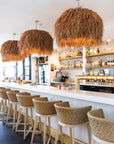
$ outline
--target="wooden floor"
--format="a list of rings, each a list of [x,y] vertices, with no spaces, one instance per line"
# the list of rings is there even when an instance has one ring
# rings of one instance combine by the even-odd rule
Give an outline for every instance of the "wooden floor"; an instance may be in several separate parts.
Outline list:
[[[6,126],[6,125],[1,122],[3,121],[0,121],[0,144],[30,144],[31,136],[31,134],[27,136],[26,140],[23,140],[23,133],[15,133],[12,128],[12,126]],[[43,138],[41,134],[37,134],[36,136],[35,134],[34,143],[37,144],[43,144],[43,142],[42,138]],[[54,144],[54,140],[53,137],[50,143],[50,144]],[[45,137],[48,139],[48,136]],[[59,144],[59,142],[57,143]]]

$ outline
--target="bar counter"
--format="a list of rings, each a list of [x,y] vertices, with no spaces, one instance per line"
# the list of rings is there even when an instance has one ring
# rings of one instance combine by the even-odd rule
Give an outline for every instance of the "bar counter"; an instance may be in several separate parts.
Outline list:
[[[113,119],[114,121],[114,94],[104,93],[98,92],[94,92],[79,90],[81,91],[71,90],[58,90],[57,88],[49,86],[44,86],[40,85],[32,86],[28,84],[22,84],[12,83],[0,82],[0,86],[2,86],[13,89],[17,90],[30,92],[33,94],[40,94],[41,97],[48,97],[49,100],[56,100],[69,101],[71,105],[71,107],[80,107],[92,105],[92,109],[97,109],[101,108],[104,110],[105,116],[108,119]],[[88,143],[88,138],[87,127],[83,126],[83,127],[75,129],[75,138],[80,140],[81,141],[85,142],[83,143]],[[51,119],[51,126],[53,129],[57,129],[57,117],[55,117]],[[63,128],[63,133],[69,135],[69,129],[65,128]]]

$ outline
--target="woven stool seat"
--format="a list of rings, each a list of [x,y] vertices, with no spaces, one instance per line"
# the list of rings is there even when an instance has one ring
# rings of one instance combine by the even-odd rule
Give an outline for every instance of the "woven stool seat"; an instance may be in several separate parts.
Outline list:
[[[7,119],[5,119],[5,114],[7,117],[7,109],[8,105],[7,107],[8,99],[8,97],[6,92],[8,91],[12,91],[10,89],[2,88],[0,90],[0,95],[1,101],[0,110],[2,108],[3,109],[2,113],[3,111],[2,122],[5,123],[3,122]]]
[[[33,132],[30,130],[32,130],[33,126],[33,117],[32,108],[34,108],[34,105],[32,100],[33,98],[37,98],[41,96],[39,95],[35,95],[31,96],[30,94],[23,94],[21,93],[16,94],[16,96],[18,101],[19,107],[19,113],[17,122],[16,127],[16,132],[24,132],[24,140],[29,133],[29,132]],[[26,129],[26,125],[27,126],[29,122],[28,121],[28,111],[29,107],[31,111],[32,126],[29,130]],[[20,119],[21,117],[21,110],[24,109],[25,109],[24,118],[24,123],[21,123]],[[23,124],[24,126],[24,130],[18,130],[18,126]]]
[[[0,95],[1,99],[8,99],[7,93],[5,92],[10,91],[12,91],[10,89],[6,89],[2,88],[4,89],[0,89]]]
[[[16,97],[17,95],[18,102],[20,106],[27,107],[34,107],[34,105],[32,99],[38,97],[40,97],[40,95],[36,95],[34,96],[33,94],[33,96],[25,94],[26,95],[20,94],[22,95],[17,94]]]
[[[16,94],[20,92],[19,91],[13,90],[9,91],[6,92],[8,97],[9,103],[8,112],[6,121],[6,125],[13,125],[13,131],[15,128],[16,124],[15,120],[16,122],[17,116],[17,101],[18,103],[17,99]],[[14,122],[8,122],[9,119],[12,119],[14,120],[12,121]],[[13,113],[13,118],[12,117],[12,108],[13,109]],[[13,108],[12,107],[13,104],[14,106],[14,108]]]
[[[77,127],[84,125],[88,125],[89,124],[88,121],[87,112],[91,110],[91,106],[76,108],[78,107],[74,108],[70,107],[70,106],[69,102],[62,102],[58,103],[54,105],[57,112],[58,120],[58,129],[56,138],[55,143],[57,143],[59,132],[59,128],[61,131],[61,140],[62,138],[62,126],[64,127],[68,127],[70,128],[71,140],[71,144],[74,144],[74,128]],[[89,144],[90,142],[90,133],[89,135]]]
[[[50,123],[50,118],[54,116],[56,116],[56,111],[54,105],[55,103],[62,102],[60,101],[48,101],[48,98],[44,97],[44,98],[37,99],[33,99],[33,102],[36,110],[36,114],[35,123],[32,136],[31,140],[31,144],[33,143],[34,133],[36,127],[37,117],[43,117],[44,119],[44,131],[43,144],[47,143],[46,142],[46,121],[48,117],[49,134],[49,138],[47,144],[49,144],[49,143],[51,139],[51,133],[50,126],[51,128]]]
[[[19,91],[13,90],[9,91],[7,91],[8,100],[11,102],[18,102],[16,95],[17,93],[18,95]]]
[[[101,144],[114,144],[114,120],[109,120],[104,118],[104,114],[102,109],[97,109],[99,110],[95,110],[88,112],[88,116],[92,132],[92,140],[91,144],[95,144],[95,142],[97,142]]]

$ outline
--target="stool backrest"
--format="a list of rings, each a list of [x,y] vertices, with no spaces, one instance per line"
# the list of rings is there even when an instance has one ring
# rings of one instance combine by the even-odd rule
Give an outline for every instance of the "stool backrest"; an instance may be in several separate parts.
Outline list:
[[[26,92],[20,92],[16,94],[20,95],[30,95],[30,93]]]
[[[40,97],[40,95],[30,96],[32,95],[20,95],[16,94],[17,99],[19,104],[20,105],[24,107],[33,107],[34,105],[32,99],[35,98]]]
[[[17,99],[16,94],[20,92],[19,91],[13,90],[9,91],[7,91],[8,100],[12,102],[18,102]]]
[[[88,116],[92,132],[92,134],[98,138],[108,142],[114,143],[114,120],[109,120],[104,118],[104,114],[102,109],[97,109],[99,110],[95,110],[88,112]]]
[[[36,111],[38,114],[45,115],[49,115],[56,114],[55,107],[54,109],[54,104],[59,102],[61,101],[48,101],[48,99],[47,98],[43,98],[41,99],[37,100],[39,99],[35,100],[37,99],[33,99],[34,105],[36,109]]]
[[[78,108],[74,108],[70,107],[70,106],[69,102],[60,102],[62,103],[58,103],[54,105],[57,113],[58,119],[61,123],[72,125],[77,125],[82,124],[86,122],[88,122],[87,112],[91,110],[91,106],[84,107]]]
[[[6,92],[11,90],[9,89],[0,89],[0,97],[3,99],[8,99],[8,97]]]

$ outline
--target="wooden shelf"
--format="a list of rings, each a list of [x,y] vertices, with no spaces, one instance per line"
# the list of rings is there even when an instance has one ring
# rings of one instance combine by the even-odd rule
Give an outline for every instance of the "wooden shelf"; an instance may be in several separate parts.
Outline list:
[[[63,60],[76,59],[84,57],[82,56],[76,56],[78,57],[73,57],[63,58],[59,58],[59,60]]]
[[[96,54],[86,55],[86,57],[92,57],[96,56],[109,55],[114,54],[114,52],[105,52],[107,53],[102,53]]]
[[[58,70],[73,70],[78,69],[82,69],[82,67],[78,67],[74,68],[63,68]]]
[[[86,67],[86,69],[91,69],[104,68],[113,68],[114,66],[97,66],[95,67]]]
[[[86,67],[86,69],[92,69],[105,68],[113,68],[114,66],[97,66],[95,67]],[[82,69],[82,67],[77,67],[75,68],[63,68],[58,70],[69,70]]]
[[[96,56],[109,55],[114,54],[114,52],[105,52],[107,53],[102,53],[96,54],[86,55],[86,57],[92,57]],[[73,57],[63,58],[58,59],[60,60],[65,60],[76,59],[84,57],[82,56],[78,56],[77,57]]]
[[[36,66],[43,65],[48,65],[48,63],[40,63],[35,65],[38,65]]]

